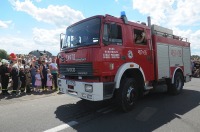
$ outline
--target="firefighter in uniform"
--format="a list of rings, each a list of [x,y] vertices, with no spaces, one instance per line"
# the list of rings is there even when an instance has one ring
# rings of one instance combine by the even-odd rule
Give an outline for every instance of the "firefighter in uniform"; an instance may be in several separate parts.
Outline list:
[[[15,96],[17,93],[17,91],[19,83],[18,77],[19,75],[19,66],[17,62],[17,56],[13,53],[10,54],[10,59],[12,60],[13,64],[12,63],[11,73],[13,84],[13,90],[12,92]]]
[[[8,60],[2,59],[1,63],[3,64],[0,66],[1,70],[1,78],[2,90],[2,94],[5,95],[9,95],[8,91],[8,87],[10,72],[9,74],[8,64],[9,64]]]

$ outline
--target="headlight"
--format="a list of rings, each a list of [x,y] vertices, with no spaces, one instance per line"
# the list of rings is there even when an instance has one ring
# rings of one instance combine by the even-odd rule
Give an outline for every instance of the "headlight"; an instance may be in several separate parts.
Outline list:
[[[93,91],[93,86],[88,84],[85,84],[85,91],[88,92],[92,93]]]

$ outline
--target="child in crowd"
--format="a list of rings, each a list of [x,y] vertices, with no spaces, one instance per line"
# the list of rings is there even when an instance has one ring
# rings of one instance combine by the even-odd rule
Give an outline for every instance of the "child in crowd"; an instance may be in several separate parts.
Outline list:
[[[46,86],[48,87],[48,91],[51,91],[52,89],[51,90],[52,86],[52,75],[50,70],[48,68],[47,70],[47,82]]]
[[[26,84],[26,76],[24,71],[24,67],[23,64],[20,68],[19,75],[21,83],[20,90],[22,94],[25,90]]]
[[[37,72],[35,76],[35,84],[36,88],[35,91],[38,92],[39,92],[39,90],[41,86],[41,79],[40,70],[37,70]]]

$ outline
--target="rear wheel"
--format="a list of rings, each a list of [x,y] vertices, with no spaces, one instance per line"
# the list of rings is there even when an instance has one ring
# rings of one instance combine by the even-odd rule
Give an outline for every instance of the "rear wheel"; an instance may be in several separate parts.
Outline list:
[[[118,99],[118,103],[121,107],[123,111],[127,112],[131,110],[132,110],[136,103],[139,95],[139,93],[137,85],[134,79],[132,78],[127,78],[123,80],[121,85],[118,91],[117,97]]]
[[[168,84],[168,92],[171,94],[176,95],[180,93],[181,93],[182,89],[183,89],[184,81],[182,73],[178,72],[176,72],[174,78],[174,82],[172,85],[170,80],[170,84]]]

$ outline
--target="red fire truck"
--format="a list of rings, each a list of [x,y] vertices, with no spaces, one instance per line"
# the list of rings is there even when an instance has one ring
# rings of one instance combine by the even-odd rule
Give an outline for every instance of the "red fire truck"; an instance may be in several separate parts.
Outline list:
[[[116,98],[116,102],[118,102],[125,112],[132,109],[139,96],[148,91],[156,88],[161,84],[166,84],[168,92],[172,94],[179,94],[182,90],[184,83],[191,80],[190,44],[187,39],[173,34],[173,30],[156,25],[151,25],[150,17],[148,17],[148,24],[128,21],[124,11],[119,18],[109,15],[99,15],[88,18],[78,22],[70,26],[66,29],[66,34],[61,34],[60,48],[61,50],[58,56],[58,62],[60,76],[58,80],[58,84],[60,92],[78,97],[86,100],[95,101],[100,101],[112,98]]]

